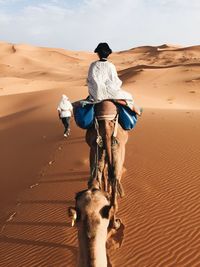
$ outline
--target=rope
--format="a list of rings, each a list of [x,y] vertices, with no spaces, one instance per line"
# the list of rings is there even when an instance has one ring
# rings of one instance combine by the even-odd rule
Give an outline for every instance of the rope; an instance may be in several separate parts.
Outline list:
[[[118,127],[118,119],[119,115],[117,113],[115,120],[115,124],[114,128],[113,137],[115,137],[116,139]]]
[[[99,156],[99,148],[102,148],[103,146],[103,141],[101,135],[100,137],[99,129],[99,125],[97,120],[95,116],[95,128],[97,133],[96,144],[97,142],[95,157],[95,164],[96,162],[94,169],[94,173],[93,178],[97,179],[98,177],[99,161],[98,162]]]
[[[93,169],[92,174],[93,179],[98,179],[99,160],[99,152],[103,147],[103,140],[101,134],[100,136],[99,128],[99,124],[97,119],[95,116],[95,124],[94,122],[96,132],[97,134],[96,142],[97,146],[96,145],[95,161],[95,165]],[[118,128],[118,114],[117,114],[114,121],[115,125],[114,126],[114,130],[112,135],[111,146],[111,151],[112,151],[114,144],[115,146],[118,142],[118,140],[116,139]],[[116,188],[116,182],[118,181],[112,181],[112,183],[114,182]],[[98,182],[100,182],[99,180]]]

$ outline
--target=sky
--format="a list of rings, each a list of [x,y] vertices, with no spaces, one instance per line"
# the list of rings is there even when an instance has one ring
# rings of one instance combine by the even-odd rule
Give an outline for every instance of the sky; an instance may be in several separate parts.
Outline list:
[[[48,0],[0,0],[0,41],[28,44],[38,46],[62,48],[72,50],[93,51],[99,42],[108,42],[113,51],[118,51],[146,45],[152,45],[173,44],[185,46],[196,45],[200,44],[200,0]]]

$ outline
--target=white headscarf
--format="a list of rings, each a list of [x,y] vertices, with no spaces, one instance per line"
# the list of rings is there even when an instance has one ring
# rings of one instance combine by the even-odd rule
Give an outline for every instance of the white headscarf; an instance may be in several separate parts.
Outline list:
[[[68,110],[69,106],[68,101],[69,98],[67,96],[63,94],[62,96],[59,104],[58,107],[59,108],[62,110]]]

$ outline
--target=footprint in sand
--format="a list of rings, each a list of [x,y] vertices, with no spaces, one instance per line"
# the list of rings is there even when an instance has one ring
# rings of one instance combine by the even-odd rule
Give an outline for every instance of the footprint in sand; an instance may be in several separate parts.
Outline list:
[[[28,187],[31,189],[39,185],[39,183],[36,183],[30,186]]]
[[[17,212],[13,212],[15,213],[12,213],[6,221],[7,222],[8,222],[12,221],[15,216],[16,216]]]
[[[45,176],[45,172],[43,170],[40,174],[40,176],[43,176],[41,177]]]
[[[172,98],[168,98],[167,101],[170,103],[168,104],[173,104],[173,102],[174,98],[170,97]]]
[[[80,166],[88,165],[89,163],[89,159],[88,158],[84,158],[84,159],[76,161],[76,164]]]

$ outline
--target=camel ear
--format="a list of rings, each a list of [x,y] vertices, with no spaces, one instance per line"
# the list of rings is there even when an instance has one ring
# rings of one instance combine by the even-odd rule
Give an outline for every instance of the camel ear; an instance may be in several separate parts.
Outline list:
[[[101,213],[102,218],[109,219],[110,212],[111,206],[109,205],[104,206],[100,211],[100,215]]]
[[[75,208],[73,207],[69,207],[68,210],[68,215],[71,220],[71,226],[73,227],[76,221],[77,217],[77,213]]]

